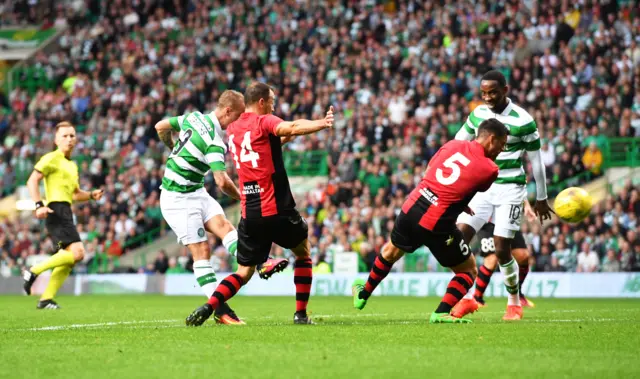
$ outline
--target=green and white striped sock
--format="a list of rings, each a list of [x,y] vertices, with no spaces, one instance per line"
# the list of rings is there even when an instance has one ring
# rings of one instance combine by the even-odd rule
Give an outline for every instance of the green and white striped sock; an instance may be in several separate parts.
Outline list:
[[[232,256],[236,256],[237,247],[238,235],[237,231],[235,230],[234,230],[230,232],[224,237],[222,242],[225,247]]]
[[[500,264],[500,270],[504,277],[504,281],[505,287],[508,293],[508,305],[520,305],[519,290],[519,268],[518,264],[514,258],[510,262],[504,265]]]
[[[204,293],[208,298],[212,296],[215,290],[217,281],[215,273],[209,260],[199,260],[194,262],[193,267],[194,274],[199,285]]]

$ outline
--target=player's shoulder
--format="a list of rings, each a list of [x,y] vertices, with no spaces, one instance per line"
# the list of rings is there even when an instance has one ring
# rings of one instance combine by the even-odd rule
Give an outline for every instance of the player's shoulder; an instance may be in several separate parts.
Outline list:
[[[59,150],[55,150],[45,154],[41,157],[39,161],[50,161],[48,162],[54,161],[59,159],[62,155]]]
[[[513,123],[521,126],[533,123],[535,127],[534,119],[529,112],[522,107],[515,103],[511,101],[511,111],[509,112],[509,116],[518,122]]]

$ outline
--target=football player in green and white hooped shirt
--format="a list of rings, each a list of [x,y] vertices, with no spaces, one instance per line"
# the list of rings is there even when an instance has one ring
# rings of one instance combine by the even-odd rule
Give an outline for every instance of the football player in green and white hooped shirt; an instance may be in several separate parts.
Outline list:
[[[228,150],[222,139],[221,132],[245,111],[244,96],[236,91],[228,90],[223,92],[218,101],[216,109],[208,114],[196,112],[163,120],[157,123],[155,127],[162,142],[172,150],[168,158],[161,187],[160,204],[163,216],[167,223],[176,234],[179,242],[188,247],[193,257],[194,262],[193,267],[196,280],[206,296],[211,297],[216,289],[216,276],[210,261],[211,251],[206,232],[210,232],[222,239],[223,244],[231,254],[235,256],[238,237],[237,231],[227,219],[221,206],[204,188],[204,177],[211,169],[217,186],[225,193],[236,200],[240,200],[240,192],[226,172],[224,153]],[[215,318],[217,322],[227,324],[244,324],[225,303],[215,310]],[[266,275],[260,275],[265,279],[285,268],[289,261],[283,259],[266,261],[263,266],[271,265]],[[172,132],[179,132],[179,138],[174,147]]]
[[[462,213],[457,220],[458,227],[463,233],[466,243],[469,243],[477,231],[492,218],[495,225],[494,234],[495,249],[508,294],[508,303],[504,320],[518,320],[522,318],[522,309],[519,297],[519,270],[518,265],[511,255],[511,242],[516,232],[520,229],[522,217],[524,213],[524,202],[527,196],[526,183],[526,173],[523,167],[523,158],[525,151],[531,163],[536,184],[536,193],[537,201],[534,208],[541,222],[546,219],[550,219],[552,211],[547,201],[547,194],[545,168],[540,155],[540,139],[536,124],[530,114],[507,98],[508,87],[504,75],[497,70],[488,71],[482,78],[480,88],[482,98],[485,104],[475,108],[469,116],[466,122],[454,138],[462,140],[470,140],[475,138],[478,126],[484,120],[495,117],[510,129],[505,151],[499,154],[495,162],[500,170],[497,179],[488,191],[477,193],[468,205],[475,214]],[[473,291],[469,291],[470,295],[458,303],[451,313],[457,317],[461,317],[478,309],[478,305],[472,297]],[[451,162],[454,166],[460,162]]]

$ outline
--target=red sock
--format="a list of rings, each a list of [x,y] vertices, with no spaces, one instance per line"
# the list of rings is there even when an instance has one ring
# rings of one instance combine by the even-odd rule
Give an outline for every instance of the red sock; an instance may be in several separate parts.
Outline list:
[[[311,258],[303,258],[295,260],[294,277],[294,282],[296,289],[296,312],[306,311],[311,289],[313,276],[312,273],[312,262]]]
[[[463,298],[473,284],[474,280],[472,275],[468,273],[458,273],[453,277],[448,286],[444,297],[436,310],[436,313],[449,313],[454,306]]]
[[[484,265],[482,265],[479,270],[478,275],[476,279],[476,285],[475,290],[474,297],[478,298],[482,298],[485,291],[490,281],[493,271],[488,268]]]
[[[375,260],[364,289],[360,294],[360,298],[368,299],[379,283],[387,276],[391,269],[393,264],[387,261],[380,255],[378,255]]]
[[[209,298],[208,303],[214,308],[212,309],[217,309],[219,305],[224,303],[236,294],[244,284],[242,279],[239,275],[235,274],[231,274],[224,279],[217,287],[213,295]]]

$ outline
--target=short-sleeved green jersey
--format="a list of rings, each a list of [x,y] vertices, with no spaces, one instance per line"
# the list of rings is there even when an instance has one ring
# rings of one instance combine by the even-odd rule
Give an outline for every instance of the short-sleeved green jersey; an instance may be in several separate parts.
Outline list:
[[[499,154],[495,162],[499,169],[499,175],[494,183],[507,183],[526,184],[526,175],[523,165],[523,156],[525,151],[532,151],[539,150],[541,146],[540,139],[536,124],[532,116],[522,108],[508,100],[509,103],[502,113],[498,114],[493,113],[486,105],[480,105],[474,109],[463,126],[468,134],[477,135],[477,130],[481,122],[490,118],[495,118],[502,122],[509,130],[509,134],[505,150]]]
[[[179,138],[167,161],[164,176],[162,180],[162,189],[170,191],[184,193],[192,192],[204,186],[204,177],[210,170],[215,171],[225,170],[224,154],[227,148],[218,132],[221,130],[219,122],[214,113],[206,114],[199,112],[195,112],[182,116],[169,118],[170,124],[174,131],[180,131]]]

